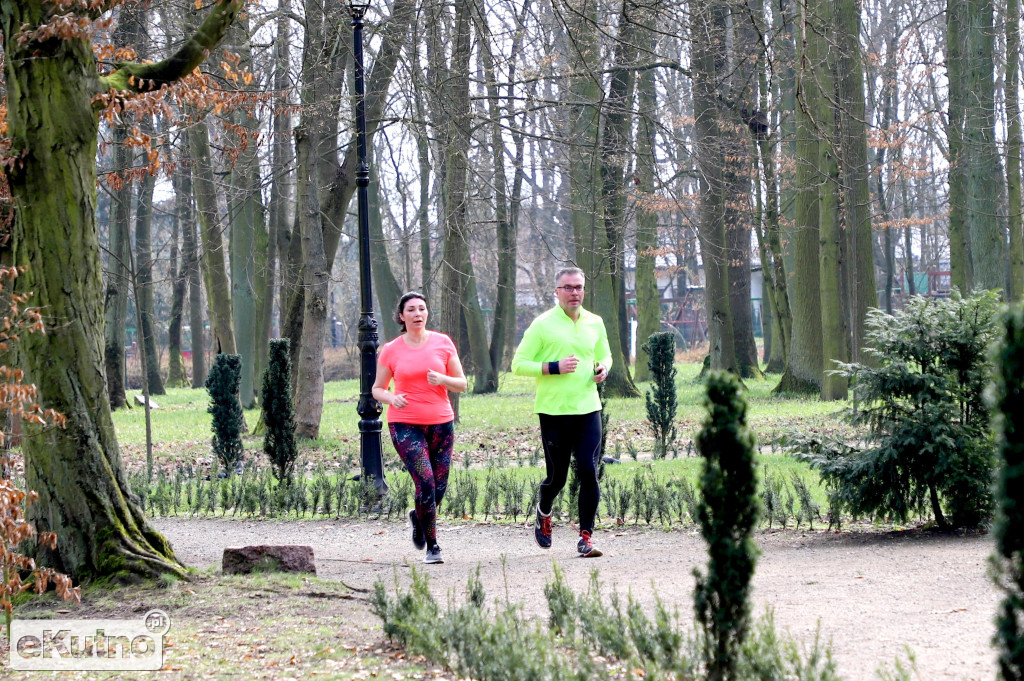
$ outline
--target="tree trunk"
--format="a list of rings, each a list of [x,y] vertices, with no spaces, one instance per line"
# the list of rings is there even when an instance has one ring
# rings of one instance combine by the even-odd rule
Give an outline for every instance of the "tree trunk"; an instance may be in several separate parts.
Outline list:
[[[1006,26],[1006,72],[1005,81],[1007,127],[1007,153],[1006,173],[1007,181],[1010,272],[1008,297],[1011,302],[1019,302],[1024,298],[1024,225],[1022,225],[1021,154],[1022,140],[1018,89],[1020,84],[1019,69],[1020,35],[1020,0],[1006,0],[1004,15]]]
[[[172,218],[172,235],[170,247],[170,260],[167,277],[172,281],[172,298],[168,330],[168,371],[167,386],[172,388],[185,387],[186,377],[183,361],[182,348],[182,332],[185,297],[187,289],[187,266],[183,251],[179,250],[180,236],[183,232],[184,221],[182,212],[180,178],[183,174],[181,167],[176,167],[172,174],[172,186],[175,197],[175,209]]]
[[[177,196],[183,215],[182,225],[183,235],[183,263],[188,281],[189,303],[190,345],[192,356],[192,373],[191,388],[196,389],[204,388],[206,379],[206,351],[201,278],[198,249],[197,222],[195,218],[191,173],[187,170],[181,174],[182,192]]]
[[[637,58],[637,25],[632,18],[637,8],[632,0],[622,0],[608,91],[601,107],[603,119],[603,132],[599,134],[600,148],[601,199],[604,217],[603,223],[607,242],[611,249],[607,255],[616,304],[618,322],[615,336],[618,340],[624,359],[629,361],[629,323],[626,311],[623,277],[624,263],[625,204],[626,198],[625,178],[631,161],[632,104],[636,78],[635,65]],[[609,341],[614,343],[613,336],[609,332]]]
[[[637,318],[636,361],[634,367],[634,378],[637,382],[652,380],[648,363],[648,353],[642,348],[652,334],[660,331],[661,313],[661,302],[657,282],[655,251],[658,247],[658,214],[650,204],[655,198],[656,164],[655,151],[656,145],[657,93],[654,70],[644,69],[638,75],[638,116],[637,151],[636,265],[635,269]],[[641,50],[653,50],[654,40],[649,21],[656,11],[656,7],[650,9],[651,15],[642,16],[637,20],[644,28],[640,30]]]
[[[967,210],[966,170],[968,163],[964,137],[966,108],[969,95],[964,79],[967,75],[964,62],[966,58],[964,41],[971,8],[970,3],[963,0],[947,0],[946,66],[949,86],[947,138],[948,142],[949,228],[951,285],[966,295],[974,288],[974,277],[971,253],[971,233]]]
[[[312,138],[307,145],[300,142],[296,145],[298,153],[299,204],[301,208],[301,233],[303,265],[304,311],[302,343],[296,372],[295,411],[295,437],[314,439],[318,437],[323,408],[323,366],[324,330],[327,317],[330,274],[323,249],[323,231],[316,178],[316,155],[319,148],[318,140]],[[297,141],[309,133],[301,124],[296,130]]]
[[[411,0],[396,0],[392,7],[392,15],[380,28],[381,45],[367,78],[365,106],[367,146],[372,149],[373,139],[385,107],[390,82],[406,39],[410,24],[415,14],[416,4]],[[352,143],[348,147],[343,161],[338,165],[332,146],[320,163],[318,180],[325,193],[321,201],[324,250],[327,260],[328,273],[332,270],[348,208],[356,187],[355,180],[358,160],[356,144]],[[292,243],[289,247],[284,286],[289,289],[288,300],[281,305],[287,309],[281,335],[290,338],[293,366],[297,365],[301,342],[305,332],[302,328],[305,307],[301,268],[301,248],[293,231]],[[339,64],[332,64],[326,69],[314,59],[311,67],[326,72],[326,82],[331,85],[339,70]],[[324,114],[328,124],[321,130],[337,130],[337,111],[333,108]],[[324,54],[334,55],[335,38],[322,43]],[[310,12],[307,7],[307,35],[311,34],[309,23]],[[339,88],[335,83],[329,92],[337,92]],[[332,133],[323,132],[323,138]],[[311,82],[305,76],[303,82]]]
[[[150,395],[164,395],[165,391],[160,371],[159,352],[156,336],[154,306],[153,277],[152,273],[153,259],[151,243],[152,221],[152,204],[156,178],[153,174],[147,173],[140,182],[136,213],[135,233],[136,237],[136,302],[140,324],[140,344],[144,349],[145,365],[143,369],[146,373],[147,387]]]
[[[573,0],[567,4],[571,13],[566,19],[572,46],[570,53],[570,79],[571,103],[568,108],[569,179],[571,218],[577,263],[585,272],[587,279],[587,307],[602,317],[609,341],[613,364],[605,383],[607,396],[631,397],[640,395],[630,376],[628,358],[623,351],[619,323],[619,229],[606,224],[605,204],[602,200],[602,163],[594,151],[601,148],[599,103],[603,100],[598,27],[594,5],[580,0]]]
[[[119,175],[111,191],[111,212],[109,222],[109,242],[106,292],[103,306],[104,324],[104,362],[108,397],[111,408],[116,410],[127,405],[125,377],[125,348],[127,341],[126,330],[128,291],[131,276],[128,269],[130,240],[131,184]],[[123,173],[131,166],[132,152],[125,144],[127,136],[126,125],[122,123],[114,128],[114,173]]]
[[[968,25],[960,27],[965,65],[962,84],[969,95],[965,100],[963,123],[963,159],[966,163],[966,223],[969,227],[970,248],[975,285],[984,289],[1005,290],[1006,250],[998,219],[998,198],[1002,181],[995,135],[996,112],[994,90],[994,0],[968,0],[962,3],[968,7]]]
[[[49,332],[24,335],[17,348],[29,379],[38,387],[40,403],[65,415],[65,427],[29,428],[31,436],[24,439],[25,485],[39,494],[39,501],[30,507],[29,517],[39,531],[56,532],[57,552],[43,551],[45,561],[74,577],[154,578],[169,573],[186,576],[167,541],[146,523],[143,513],[127,483],[104,382],[103,365],[101,264],[95,219],[95,195],[98,118],[93,108],[96,96],[106,91],[128,67],[120,65],[115,73],[100,81],[91,44],[80,37],[21,42],[17,39],[26,26],[37,27],[49,18],[49,8],[33,0],[0,3],[5,57],[9,133],[21,162],[6,170],[16,210],[11,244],[14,264],[27,268],[14,287],[18,293],[34,291],[32,303],[43,311]],[[193,57],[211,50],[223,35],[217,24],[228,25],[240,9],[240,1],[216,4],[199,37],[186,45],[195,54],[176,53],[173,64],[188,74],[199,62]],[[143,70],[165,68],[168,62],[144,66]]]
[[[202,250],[200,261],[211,317],[210,321],[216,344],[214,349],[217,354],[237,354],[232,324],[232,304],[218,210],[216,189],[213,179],[208,130],[205,122],[198,122],[189,131],[189,144],[193,160],[193,184],[195,192]]]
[[[403,293],[393,272],[387,250],[385,237],[382,226],[380,206],[380,182],[376,175],[371,175],[368,192],[370,247],[374,290],[379,303],[379,318],[381,322],[382,342],[399,336],[399,328],[392,314]]]
[[[507,347],[512,342],[516,323],[517,219],[521,188],[525,135],[520,131],[512,134],[515,155],[513,163],[515,170],[512,192],[509,192],[504,160],[505,150],[502,128],[502,111],[491,45],[492,38],[487,21],[478,21],[482,61],[486,80],[491,154],[494,176],[498,274],[493,324],[489,350],[490,361],[495,377],[502,368]],[[522,21],[518,21],[518,31],[513,39],[512,58],[508,65],[508,81],[515,81],[516,60],[521,49],[523,38]],[[513,87],[509,84],[508,111],[514,108]],[[478,14],[481,18],[486,16],[482,1]],[[488,388],[496,392],[498,387],[496,379]],[[530,4],[527,0],[520,11],[525,13]]]
[[[723,152],[720,142],[722,136],[718,106],[717,74],[724,63],[726,12],[725,6],[715,0],[699,0],[692,5],[690,19],[691,35],[700,38],[694,43],[692,61],[697,164],[700,170],[700,219],[698,232],[705,275],[705,303],[710,344],[710,368],[738,373],[734,345],[733,323],[730,305],[725,224],[726,191]]]
[[[261,336],[269,338],[271,334],[275,291],[278,295],[280,314],[278,336],[284,326],[284,316],[288,297],[284,283],[290,235],[288,215],[294,177],[292,172],[285,173],[281,169],[293,167],[294,155],[291,134],[291,114],[288,110],[289,99],[287,94],[290,83],[289,63],[291,55],[290,44],[290,19],[287,15],[291,8],[291,0],[280,0],[281,13],[277,21],[277,34],[275,42],[274,77],[274,89],[278,93],[273,120],[273,137],[271,145],[272,165],[277,171],[272,174],[269,211],[269,237],[266,286],[261,315]],[[280,263],[280,275],[278,276],[278,263]]]
[[[444,236],[441,283],[441,330],[456,340],[465,355],[465,346],[460,342],[463,314],[466,320],[473,367],[475,371],[474,390],[487,391],[496,380],[485,339],[480,337],[482,319],[471,311],[479,306],[468,250],[468,224],[467,187],[470,139],[470,118],[469,67],[471,52],[471,0],[460,0],[456,3],[452,33],[453,45],[449,66],[442,65],[440,55],[435,55],[435,63],[444,81],[433,112],[435,123],[440,131],[444,158],[443,188],[444,194],[442,227]]]
[[[801,15],[798,25],[798,102],[796,108],[796,188],[795,193],[793,293],[792,300],[793,334],[788,366],[775,390],[782,392],[820,392],[823,368],[819,248],[819,208],[817,184],[822,180],[818,173],[819,155],[819,134],[811,117],[811,108],[816,102],[809,96],[808,89],[813,87],[814,70],[811,52],[806,46],[815,27],[809,26],[807,20],[807,3],[802,1],[800,5]]]
[[[780,207],[780,184],[777,177],[775,157],[776,151],[772,126],[769,121],[763,134],[755,134],[755,138],[765,190],[763,205],[764,233],[757,231],[759,247],[761,252],[764,287],[768,304],[762,303],[767,324],[765,332],[765,358],[767,372],[782,373],[787,367],[792,335],[792,321],[789,299],[789,288],[783,246],[783,231]],[[763,54],[759,54],[756,70],[759,81],[759,111],[765,114],[769,109],[770,84],[767,75],[768,71]],[[763,4],[754,2],[752,11],[756,26],[762,36],[768,34]],[[778,18],[777,24],[784,27],[786,22]]]
[[[840,177],[836,148],[841,135],[836,125],[837,113],[832,102],[834,96],[833,63],[828,57],[830,41],[835,39],[833,7],[829,0],[814,0],[814,10],[808,13],[819,21],[808,32],[808,52],[812,70],[804,82],[816,128],[820,137],[818,145],[818,208],[821,333],[823,358],[821,396],[825,400],[846,399],[847,383],[845,377],[832,373],[836,362],[849,361],[846,343],[848,330],[845,325],[843,279],[845,248],[839,213]]]
[[[876,306],[876,290],[867,143],[864,84],[860,42],[860,0],[834,0],[835,6],[837,52],[836,67],[830,71],[837,76],[837,88],[839,136],[838,160],[841,170],[842,201],[840,223],[845,229],[846,262],[849,275],[846,285],[848,310],[846,314],[849,331],[851,362],[866,362],[870,356],[863,353],[866,316],[869,308]]]
[[[231,319],[237,354],[241,357],[239,397],[243,408],[250,409],[256,405],[259,373],[266,360],[268,338],[259,336],[263,306],[262,297],[265,293],[268,238],[262,202],[257,138],[260,133],[260,124],[251,110],[239,106],[232,113],[232,126],[226,133],[230,145],[240,148],[241,152],[229,165],[226,192],[230,228],[228,238],[231,279]],[[239,55],[239,69],[254,70],[251,51],[248,19],[244,14],[232,27],[225,47]],[[247,89],[243,83],[238,86]]]

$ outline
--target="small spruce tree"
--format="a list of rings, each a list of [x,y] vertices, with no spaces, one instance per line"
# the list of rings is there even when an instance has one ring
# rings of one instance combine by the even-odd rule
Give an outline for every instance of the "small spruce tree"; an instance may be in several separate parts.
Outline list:
[[[739,652],[748,631],[750,616],[749,594],[758,552],[751,537],[758,521],[759,506],[755,465],[755,441],[746,424],[747,405],[740,393],[740,382],[730,373],[715,371],[708,376],[706,404],[710,413],[696,439],[698,450],[705,460],[701,483],[702,496],[698,508],[698,518],[702,534],[708,544],[709,560],[706,575],[696,568],[695,608],[697,621],[703,626],[705,638],[705,656],[708,681],[725,681],[736,678]]]
[[[1000,466],[996,491],[997,513],[994,529],[996,552],[992,559],[996,581],[1004,594],[996,619],[997,630],[994,642],[999,651],[999,678],[1005,681],[1021,681],[1024,677],[1024,547],[1024,402],[1020,397],[1024,388],[1024,309],[1017,307],[1006,316],[1003,342],[998,351],[993,404]]]
[[[270,340],[268,366],[264,373],[261,394],[262,418],[265,428],[264,451],[273,467],[274,473],[279,482],[286,483],[291,482],[298,453],[294,435],[295,428],[294,411],[290,388],[291,384],[290,342],[288,338]]]
[[[675,356],[675,339],[673,334],[668,332],[659,332],[650,335],[647,343],[641,347],[648,355],[647,363],[652,377],[652,386],[646,393],[646,406],[648,422],[655,439],[655,458],[665,458],[676,440],[676,429],[674,424],[677,408],[677,399],[675,381],[677,371],[674,364]]]
[[[220,463],[228,476],[232,475],[237,463],[241,461],[244,452],[241,435],[244,424],[244,417],[239,399],[239,392],[241,369],[241,357],[236,354],[218,354],[207,377],[205,385],[210,396],[208,411],[212,416],[212,448]]]
[[[987,521],[992,514],[995,451],[989,409],[982,395],[992,376],[991,348],[998,337],[999,296],[990,290],[965,299],[955,293],[948,300],[913,296],[899,314],[890,315],[876,309],[868,313],[866,336],[872,363],[837,363],[837,372],[847,378],[853,387],[853,401],[844,416],[853,426],[868,428],[863,437],[854,442],[816,434],[793,434],[788,448],[818,471],[831,492],[834,507],[857,517],[872,516],[906,522],[912,514],[930,511],[941,529],[976,526]]]

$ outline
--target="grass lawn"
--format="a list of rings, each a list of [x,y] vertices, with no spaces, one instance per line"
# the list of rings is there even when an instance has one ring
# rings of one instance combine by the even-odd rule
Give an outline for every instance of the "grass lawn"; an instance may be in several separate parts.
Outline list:
[[[485,503],[487,480],[498,469],[502,470],[502,485],[534,485],[543,475],[543,460],[536,417],[533,411],[533,379],[504,374],[497,394],[475,395],[471,391],[461,396],[452,490],[457,493],[464,477],[472,477],[480,503],[475,512],[484,512],[518,504],[498,502],[496,490]],[[645,400],[614,398],[607,400],[608,430],[606,454],[620,462],[606,467],[605,476],[620,486],[631,486],[638,495],[648,493],[634,485],[638,474],[665,484],[682,479],[695,486],[702,466],[692,442],[704,419],[703,388],[696,380],[700,365],[691,363],[678,365],[677,449],[673,458],[652,461],[653,439],[647,426]],[[767,380],[747,382],[748,420],[760,446],[761,475],[773,476],[789,487],[796,475],[804,481],[816,503],[825,507],[825,494],[809,467],[778,451],[774,443],[779,436],[794,428],[837,433],[846,428],[835,414],[841,405],[800,397],[771,395],[778,378],[772,375]],[[188,477],[208,475],[212,459],[210,444],[210,417],[206,411],[208,396],[205,390],[173,389],[156,400],[160,408],[151,411],[155,467],[169,479],[185,468]],[[312,480],[313,474],[347,476],[359,471],[357,416],[358,380],[326,383],[320,438],[300,443],[302,466]],[[128,471],[137,475],[145,469],[145,411],[137,407],[116,411],[114,418]],[[410,489],[385,429],[383,440],[386,465],[402,504]],[[249,434],[244,439],[248,459],[263,465],[262,436]],[[259,410],[249,410],[245,418],[251,430],[259,420]],[[614,517],[614,505],[605,510]],[[647,384],[639,385],[641,392],[647,392]]]
[[[528,457],[539,444],[537,421],[533,409],[533,380],[503,373],[498,393],[485,395],[464,394],[459,401],[460,421],[457,427],[456,458],[467,455],[480,464],[494,458]],[[206,411],[209,398],[205,390],[169,389],[167,395],[153,398],[160,408],[151,412],[155,462],[158,466],[173,467],[182,463],[205,464],[210,460],[210,417]],[[832,432],[843,427],[834,416],[839,405],[800,397],[777,397],[770,394],[779,377],[771,376],[765,381],[748,381],[749,424],[762,447],[793,427]],[[358,380],[326,383],[320,438],[300,444],[308,465],[357,458],[358,448]],[[641,399],[610,398],[606,407],[609,416],[608,455],[625,454],[629,442],[647,459],[654,445],[646,424],[645,401]],[[698,364],[681,364],[677,378],[678,404],[677,425],[681,452],[684,456],[704,417],[702,386],[696,383]],[[129,470],[137,470],[145,461],[145,410],[137,406],[114,412],[114,422]],[[263,446],[260,435],[245,436],[246,452],[254,453]],[[246,420],[251,430],[259,421],[259,409],[246,411]],[[388,459],[394,459],[394,453],[385,431],[384,445]],[[648,384],[640,384],[641,393],[646,391]]]

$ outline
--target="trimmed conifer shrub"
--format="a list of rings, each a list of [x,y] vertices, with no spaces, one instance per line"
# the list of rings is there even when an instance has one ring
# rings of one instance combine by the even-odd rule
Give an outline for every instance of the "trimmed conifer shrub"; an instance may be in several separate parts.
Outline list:
[[[674,423],[677,410],[677,399],[675,381],[677,371],[674,364],[675,354],[675,336],[669,332],[659,332],[650,335],[647,343],[641,347],[648,355],[647,363],[652,377],[652,385],[645,395],[648,424],[655,438],[654,458],[665,458],[676,440],[676,429]]]
[[[265,428],[263,451],[273,467],[274,474],[278,481],[290,484],[298,455],[294,434],[295,429],[294,410],[290,388],[291,384],[290,339],[283,338],[270,340],[268,366],[264,373],[261,392],[262,418]]]
[[[244,452],[241,435],[244,424],[244,416],[239,399],[239,392],[241,369],[241,359],[238,354],[217,354],[205,383],[210,397],[210,403],[207,410],[212,416],[212,448],[214,453],[228,476],[232,475]]]
[[[698,450],[704,458],[698,518],[702,534],[708,545],[709,560],[706,575],[696,568],[695,613],[705,635],[705,654],[709,680],[724,681],[737,678],[737,664],[741,648],[749,629],[750,616],[749,593],[758,553],[751,536],[758,522],[759,506],[755,465],[755,444],[746,422],[747,405],[740,393],[741,384],[733,374],[715,371],[709,375],[705,404],[710,413],[696,439]]]
[[[1004,596],[997,613],[995,643],[998,650],[999,677],[1005,681],[1024,679],[1024,566],[1024,401],[1020,398],[1024,389],[1024,309],[1017,307],[1006,316],[1003,341],[998,351],[993,404],[1000,466],[996,492],[997,512],[994,530],[996,549],[993,559],[995,579]]]

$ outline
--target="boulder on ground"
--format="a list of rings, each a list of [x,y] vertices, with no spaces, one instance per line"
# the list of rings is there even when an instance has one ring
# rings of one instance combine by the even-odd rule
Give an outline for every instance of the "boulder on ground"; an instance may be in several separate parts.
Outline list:
[[[307,545],[255,545],[257,546],[229,547],[224,549],[222,560],[222,574],[247,574],[255,572],[292,572],[316,574],[313,549]]]

